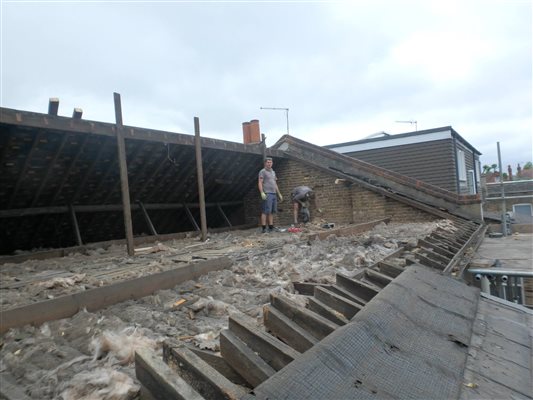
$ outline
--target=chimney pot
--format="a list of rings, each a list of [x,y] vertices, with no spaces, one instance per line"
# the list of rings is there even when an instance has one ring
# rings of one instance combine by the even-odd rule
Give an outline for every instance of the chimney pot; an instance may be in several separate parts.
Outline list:
[[[243,143],[245,144],[249,144],[250,142],[250,122],[244,122],[242,123],[243,135]]]
[[[259,120],[255,119],[250,121],[250,143],[260,143],[261,141],[261,137],[259,124]]]

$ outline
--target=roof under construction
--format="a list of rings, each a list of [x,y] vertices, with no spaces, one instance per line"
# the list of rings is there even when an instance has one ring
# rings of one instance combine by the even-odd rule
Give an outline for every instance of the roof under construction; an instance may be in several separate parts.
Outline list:
[[[131,217],[132,237],[158,236],[178,232],[200,231],[201,206],[205,202],[207,228],[229,228],[245,224],[246,218],[244,198],[254,188],[263,157],[268,155],[280,161],[295,160],[409,205],[437,214],[443,209],[460,216],[479,220],[479,196],[459,195],[421,181],[395,173],[289,136],[284,136],[271,148],[266,148],[264,142],[244,144],[200,137],[198,123],[195,135],[181,134],[93,121],[1,108],[0,113],[0,217],[3,227],[0,233],[0,255],[40,248],[60,248],[124,238]],[[202,180],[198,180],[198,168],[202,168]],[[200,197],[200,183],[205,195]],[[131,214],[125,211],[131,203]]]
[[[286,135],[269,150],[262,144],[240,144],[194,136],[7,109],[0,109],[0,217],[2,224],[0,254],[38,247],[71,247],[61,260],[53,252],[3,257],[0,318],[2,368],[0,398],[80,398],[98,393],[110,393],[120,381],[124,399],[140,395],[149,398],[239,398],[245,400],[276,398],[452,398],[459,399],[512,397],[531,399],[531,353],[533,314],[531,310],[484,295],[463,273],[487,229],[479,215],[480,197],[460,195]],[[257,172],[265,155],[275,157],[278,165],[298,163],[337,181],[422,212],[426,222],[390,224],[391,217],[344,224],[311,223],[294,232],[276,232],[264,235],[246,227],[246,196],[256,193]],[[124,255],[124,241],[84,246],[80,244],[124,238],[124,192],[131,199],[134,236],[161,240],[152,245],[136,249],[135,257]],[[233,229],[200,242],[189,235],[175,236],[175,232],[197,232],[202,201],[212,232]],[[197,179],[200,159],[203,179]],[[121,139],[124,146],[124,163],[121,159]],[[202,199],[199,180],[206,191]]]
[[[115,124],[111,124],[1,108],[0,113],[0,216],[3,228],[0,234],[0,254],[9,254],[16,250],[67,247],[87,243],[123,238],[124,234],[120,173]],[[162,234],[197,230],[199,218],[199,203],[196,171],[195,136],[123,126],[134,232],[134,236],[151,235],[155,226],[157,234]],[[243,224],[243,198],[256,182],[256,172],[262,163],[262,148],[257,144],[242,144],[213,139],[201,138],[206,209],[210,228]],[[74,214],[80,231],[78,240],[71,221]],[[149,210],[151,225],[145,218],[145,210]],[[269,151],[269,155],[277,157],[276,151]]]

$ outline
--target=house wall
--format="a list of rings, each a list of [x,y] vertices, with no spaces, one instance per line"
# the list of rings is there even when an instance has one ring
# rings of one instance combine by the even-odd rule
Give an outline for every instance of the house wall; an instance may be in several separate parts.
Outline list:
[[[470,194],[470,188],[468,184],[468,171],[473,170],[475,174],[479,174],[475,167],[477,161],[473,152],[467,147],[462,143],[460,141],[456,141],[456,149],[464,151],[465,160],[465,164],[467,175],[467,180],[463,181],[459,180],[459,194]],[[479,185],[479,176],[475,175],[474,179],[475,179],[474,183],[476,188],[476,193],[478,193],[480,188]],[[456,192],[458,190],[453,190]]]
[[[292,203],[289,195],[294,187],[302,185],[308,186],[314,189],[318,208],[323,209],[320,215],[313,203],[310,210],[313,222],[318,223],[360,223],[390,217],[393,222],[418,222],[435,220],[435,216],[386,197],[357,185],[337,180],[335,176],[292,160],[275,160],[273,167],[278,178],[278,185],[284,197],[284,201],[278,204],[278,213],[274,220],[276,225],[284,226],[292,224]],[[256,185],[245,197],[245,213],[246,223],[259,223],[261,199]]]
[[[409,144],[398,146],[381,148],[349,153],[347,155],[413,178],[421,180],[453,192],[457,192],[455,160],[453,141],[449,139],[428,142]]]

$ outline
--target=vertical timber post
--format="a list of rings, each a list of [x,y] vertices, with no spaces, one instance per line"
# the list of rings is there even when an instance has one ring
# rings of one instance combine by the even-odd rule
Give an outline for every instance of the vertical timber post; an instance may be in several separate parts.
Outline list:
[[[200,135],[199,118],[194,116],[195,145],[197,170],[198,188],[199,202],[201,225],[201,240],[204,241],[207,239],[207,224],[206,219],[205,196],[204,190],[203,171],[202,161],[201,146]]]
[[[127,243],[127,251],[129,256],[134,256],[134,251],[133,234],[132,225],[131,210],[128,179],[127,163],[126,158],[125,140],[123,134],[123,127],[120,94],[114,92],[114,101],[116,124],[116,132],[118,152],[118,158],[120,169],[121,192],[122,196],[123,209],[126,239]]]
[[[263,159],[262,161],[264,164],[264,162],[266,158],[266,136],[263,134],[261,134],[261,147]]]

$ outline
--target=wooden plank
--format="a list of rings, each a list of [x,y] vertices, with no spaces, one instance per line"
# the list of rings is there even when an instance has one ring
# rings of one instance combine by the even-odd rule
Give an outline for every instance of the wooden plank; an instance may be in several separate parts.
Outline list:
[[[198,187],[198,191],[201,227],[201,240],[204,241],[207,239],[207,224],[206,215],[205,198],[202,156],[202,150],[200,134],[199,118],[194,116],[195,146],[195,153]]]
[[[247,346],[255,352],[273,368],[277,371],[281,369],[298,357],[301,354],[288,345],[275,338],[264,331],[257,329],[253,324],[253,320],[243,315],[234,314],[229,317],[229,330],[240,339],[245,342]]]
[[[276,309],[266,304],[263,308],[263,317],[265,328],[271,333],[277,337],[297,351],[303,353],[316,344],[319,341],[298,325],[289,319],[282,313]]]
[[[294,288],[299,294],[309,296],[313,296],[315,286],[329,287],[331,285],[327,285],[311,282],[292,282]]]
[[[191,223],[196,231],[201,231],[201,230],[196,221],[190,210],[184,202],[183,207]]]
[[[363,306],[362,306],[339,295],[329,290],[319,287],[315,288],[315,298],[329,306],[344,315],[347,319],[351,319],[357,312],[361,310]]]
[[[217,204],[217,208],[219,212],[222,216],[228,226],[231,227],[232,225],[230,221],[224,212],[220,204]]]
[[[140,381],[143,387],[149,394],[151,399],[158,400],[176,399],[185,400],[206,400],[197,391],[184,380],[159,357],[156,356],[152,351],[145,348],[138,348],[135,353],[135,371],[137,379]]]
[[[209,351],[199,349],[193,346],[186,345],[187,348],[199,357],[206,362],[229,380],[234,383],[238,385],[246,385],[246,381],[225,361],[223,357],[216,353]]]
[[[157,232],[153,224],[145,207],[143,203],[139,200],[137,202],[141,210],[146,223],[151,233],[151,235],[156,236],[157,236]]]
[[[0,118],[0,122],[4,124],[19,127],[26,127],[43,128],[61,133],[87,133],[88,135],[101,135],[115,137],[115,124],[96,121],[80,120],[73,124],[71,118],[50,118],[48,114],[23,111],[1,107]],[[194,146],[194,138],[189,134],[171,132],[128,126],[124,126],[129,139],[134,140],[141,140],[166,144],[170,143],[179,145]],[[261,155],[262,153],[259,146],[252,146],[223,140],[203,137],[201,140],[203,148],[211,148],[231,152],[237,152]],[[285,157],[285,152],[276,149],[268,148],[268,155],[275,157]]]
[[[83,241],[82,240],[78,222],[74,208],[71,203],[70,205],[69,203],[70,220],[71,218],[72,228],[75,235],[76,242],[78,246],[82,246],[83,245]]]
[[[338,325],[345,325],[350,321],[346,317],[332,308],[321,302],[312,296],[308,301],[308,308],[312,311],[326,318],[334,323]]]
[[[441,242],[453,252],[456,253],[458,252],[461,246],[457,243],[453,242],[442,236],[436,233],[432,233],[430,237],[440,242]]]
[[[380,272],[394,279],[404,271],[404,269],[400,267],[391,264],[385,261],[379,261],[378,264],[379,272]]]
[[[270,296],[270,302],[272,306],[283,313],[288,318],[293,321],[319,340],[323,339],[340,326],[319,315],[283,297],[272,294]]]
[[[130,198],[128,179],[128,175],[126,154],[125,141],[123,131],[122,115],[120,94],[114,92],[115,120],[116,118],[116,135],[118,155],[120,176],[122,202],[126,242],[127,246],[127,252],[129,256],[134,256],[133,229],[132,224]]]
[[[440,270],[444,270],[446,266],[436,261],[429,258],[422,254],[416,252],[415,256],[421,264],[430,267]]]
[[[449,240],[457,242],[463,244],[470,237],[472,233],[461,228],[455,227],[457,228],[455,231],[451,232],[447,230],[440,228],[436,229],[434,232],[441,235],[442,236],[448,238]]]
[[[69,317],[75,314],[80,310],[84,308],[91,312],[126,300],[141,298],[163,289],[169,289],[182,282],[194,279],[208,272],[228,268],[232,265],[232,261],[226,257],[201,261],[158,273],[102,287],[92,289],[44,301],[23,306],[0,312],[0,334],[11,328],[19,327],[28,324],[40,324],[44,322]]]
[[[418,242],[418,246],[421,247],[425,247],[431,249],[435,252],[440,254],[450,259],[454,257],[454,253],[448,250],[441,246],[437,243],[430,241],[431,240],[427,238],[425,239],[419,239]]]
[[[249,384],[253,388],[269,378],[277,372],[260,357],[254,352],[241,340],[228,330],[224,330],[220,332],[220,343],[221,353],[223,357]]]
[[[341,287],[345,289],[349,292],[361,298],[367,302],[371,300],[379,291],[375,288],[361,281],[356,279],[352,279],[345,275],[337,272],[336,277],[336,284]]]
[[[443,264],[446,265],[450,262],[450,259],[442,255],[435,252],[431,249],[429,249],[426,247],[420,247],[422,253],[423,253],[429,258],[433,259],[438,262]]]
[[[354,294],[339,286],[335,285],[334,285],[330,287],[332,288],[327,289],[336,294],[361,306],[362,308],[367,302],[367,301],[360,297]]]
[[[168,340],[163,343],[163,359],[170,365],[174,366],[182,378],[198,392],[207,399],[238,399],[249,391],[240,386],[233,383],[193,352],[184,346],[172,340]]]
[[[367,280],[377,286],[381,288],[383,288],[389,284],[393,279],[391,277],[369,268],[366,268],[365,271],[364,275]]]

